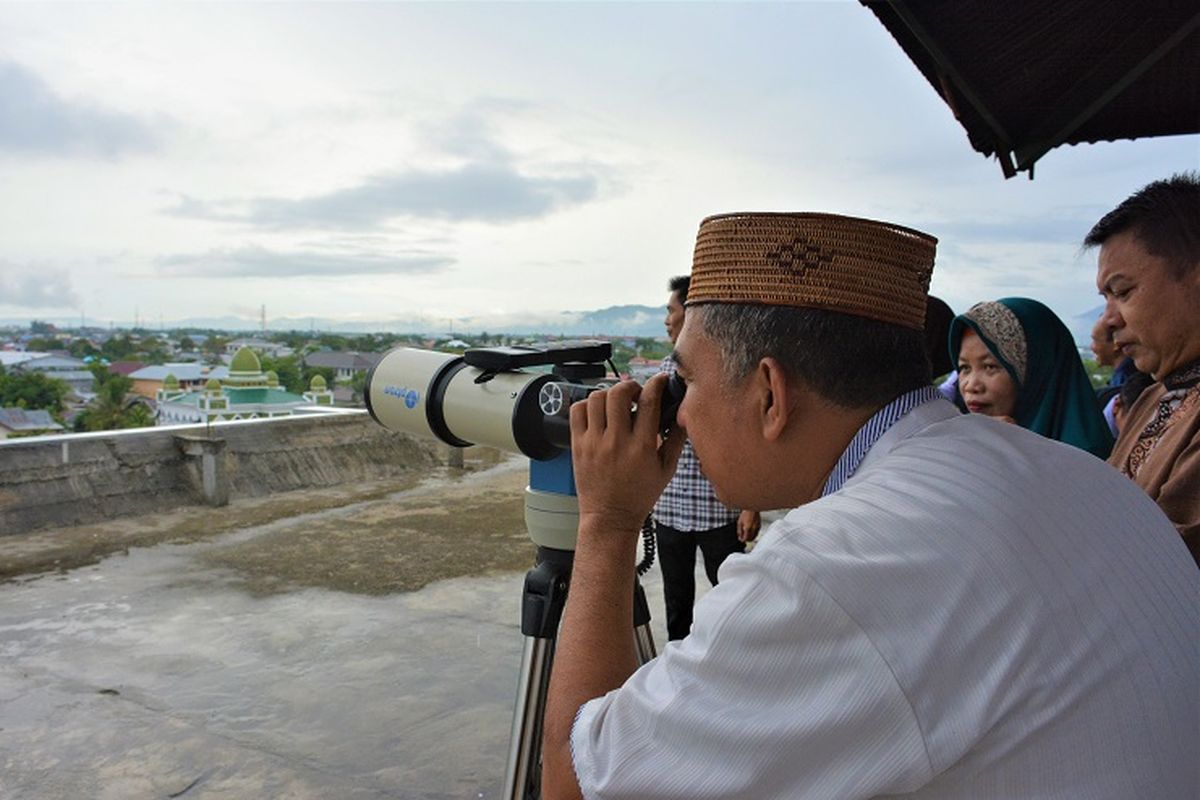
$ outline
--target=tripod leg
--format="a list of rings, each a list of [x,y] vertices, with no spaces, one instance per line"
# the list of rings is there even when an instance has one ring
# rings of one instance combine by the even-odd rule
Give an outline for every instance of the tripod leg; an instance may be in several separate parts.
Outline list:
[[[526,636],[513,721],[503,797],[507,800],[533,800],[540,796],[540,760],[543,714],[555,641]]]
[[[640,582],[635,577],[634,620],[635,649],[639,665],[643,665],[655,658],[657,654],[650,626],[650,613],[644,590]]]
[[[540,772],[542,728],[545,704],[559,624],[565,605],[574,552],[538,546],[535,568],[526,575],[522,604],[522,632],[526,638],[523,652],[503,795],[506,800],[537,800],[540,796]]]
[[[546,698],[556,645],[558,628],[568,591],[574,552],[538,547],[537,564],[526,576],[522,607],[522,632],[525,638],[503,795],[506,800],[540,800],[541,741]],[[635,647],[639,664],[645,664],[657,655],[650,627],[650,611],[641,583],[635,581],[634,620]]]

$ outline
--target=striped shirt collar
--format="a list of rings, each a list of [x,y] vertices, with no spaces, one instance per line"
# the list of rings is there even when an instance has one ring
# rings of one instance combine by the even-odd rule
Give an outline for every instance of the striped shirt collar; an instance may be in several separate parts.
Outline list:
[[[822,492],[822,496],[837,492],[856,471],[871,448],[890,427],[915,408],[928,402],[942,398],[936,386],[928,386],[910,391],[899,396],[877,412],[861,427],[839,459],[828,479]]]

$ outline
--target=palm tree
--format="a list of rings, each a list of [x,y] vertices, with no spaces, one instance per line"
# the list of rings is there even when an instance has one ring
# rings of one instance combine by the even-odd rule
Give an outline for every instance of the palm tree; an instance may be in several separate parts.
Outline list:
[[[134,383],[129,377],[108,373],[102,369],[95,370],[94,387],[97,395],[76,419],[74,429],[84,431],[95,431],[152,426],[154,421],[149,410],[138,397],[129,397]]]

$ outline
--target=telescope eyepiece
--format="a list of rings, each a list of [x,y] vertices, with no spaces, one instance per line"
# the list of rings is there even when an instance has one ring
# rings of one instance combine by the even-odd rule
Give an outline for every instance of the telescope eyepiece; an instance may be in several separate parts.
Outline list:
[[[593,384],[583,384],[554,381],[542,385],[539,395],[539,406],[544,416],[544,424],[548,440],[565,449],[570,447],[570,429],[569,422],[570,406],[598,390],[610,388],[614,384],[610,381]],[[671,374],[661,401],[658,430],[664,437],[675,427],[677,414],[686,390],[686,384],[675,374]]]
[[[683,379],[673,372],[670,376],[662,398],[659,423],[659,432],[665,436],[676,426],[678,411],[684,398],[687,387]]]

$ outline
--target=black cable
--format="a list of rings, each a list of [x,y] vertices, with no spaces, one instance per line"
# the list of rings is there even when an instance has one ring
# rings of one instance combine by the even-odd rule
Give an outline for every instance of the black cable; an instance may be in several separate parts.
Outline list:
[[[648,515],[641,529],[641,533],[643,541],[643,560],[636,566],[637,575],[642,576],[648,572],[654,562],[655,556],[655,529],[652,515]]]

